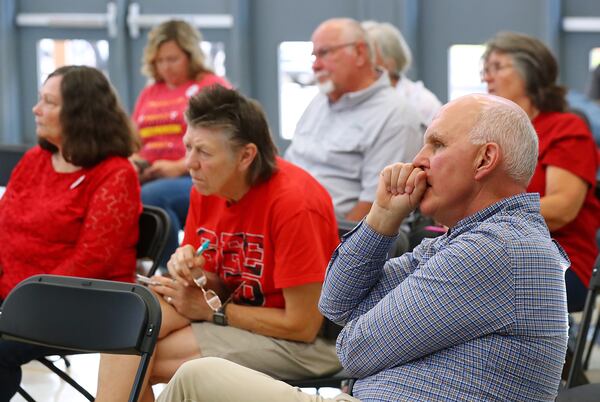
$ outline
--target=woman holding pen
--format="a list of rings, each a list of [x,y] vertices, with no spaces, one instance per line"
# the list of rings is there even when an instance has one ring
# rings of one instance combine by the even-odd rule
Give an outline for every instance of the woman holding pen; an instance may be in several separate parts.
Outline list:
[[[327,262],[338,242],[337,227],[331,200],[325,189],[305,171],[279,158],[262,110],[258,104],[229,89],[214,86],[191,98],[186,115],[189,129],[184,137],[186,152],[185,162],[193,183],[183,246],[177,249],[167,264],[171,278],[154,277],[151,287],[161,298],[163,324],[141,401],[154,400],[150,384],[168,381],[180,365],[189,360],[203,356],[218,356],[281,378],[305,378],[328,374],[340,369],[333,342],[317,336],[323,320],[317,306]],[[137,366],[137,356],[102,356],[97,401],[124,400],[129,392]]]

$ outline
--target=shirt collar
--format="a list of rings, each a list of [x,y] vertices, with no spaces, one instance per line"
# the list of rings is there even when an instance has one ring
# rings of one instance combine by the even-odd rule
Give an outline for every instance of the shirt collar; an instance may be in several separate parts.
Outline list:
[[[485,221],[502,210],[509,212],[517,210],[524,211],[531,213],[539,213],[540,205],[540,197],[538,193],[521,193],[501,200],[473,214],[462,219],[452,228],[448,232],[448,237],[454,237],[469,229],[473,224]]]
[[[353,107],[372,97],[376,93],[387,88],[391,88],[391,83],[388,74],[384,70],[377,68],[377,72],[379,76],[377,80],[365,89],[353,92],[349,92],[343,95],[335,102],[329,104],[332,110],[337,111]]]

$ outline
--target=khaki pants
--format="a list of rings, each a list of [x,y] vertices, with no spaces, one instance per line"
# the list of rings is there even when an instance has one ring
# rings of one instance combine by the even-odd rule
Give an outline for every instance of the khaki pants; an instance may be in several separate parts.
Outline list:
[[[157,402],[264,402],[361,402],[357,399],[342,393],[333,399],[326,399],[318,395],[311,395],[304,393],[297,388],[291,386],[284,382],[276,380],[266,375],[223,359],[211,357],[206,357],[187,362],[180,367],[165,389],[158,398]]]
[[[203,357],[219,357],[279,379],[299,379],[323,376],[337,372],[342,369],[335,351],[335,343],[318,337],[313,343],[296,342],[264,336],[240,329],[228,326],[220,326],[207,322],[192,323],[192,328]]]

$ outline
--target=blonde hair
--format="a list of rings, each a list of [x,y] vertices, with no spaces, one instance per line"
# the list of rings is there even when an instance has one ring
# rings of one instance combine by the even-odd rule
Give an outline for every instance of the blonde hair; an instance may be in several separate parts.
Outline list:
[[[154,63],[159,49],[161,45],[169,41],[173,41],[189,56],[189,73],[188,77],[191,79],[203,72],[213,72],[205,66],[205,58],[199,44],[202,40],[202,36],[200,32],[186,22],[181,20],[170,20],[160,24],[151,30],[148,35],[148,41],[143,53],[141,72],[150,79],[156,82],[161,82],[165,80],[158,73]]]

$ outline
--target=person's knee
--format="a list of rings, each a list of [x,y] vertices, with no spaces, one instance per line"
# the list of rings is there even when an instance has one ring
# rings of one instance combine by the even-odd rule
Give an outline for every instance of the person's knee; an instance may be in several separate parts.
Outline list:
[[[158,295],[161,306],[162,322],[158,337],[159,342],[169,336],[169,335],[190,325],[190,321],[185,317],[179,314],[173,307],[162,300],[162,296]]]
[[[160,185],[160,183],[156,181],[151,181],[153,182],[145,183],[141,188],[141,199],[144,204],[155,205],[164,204],[163,196],[164,192]]]
[[[218,379],[222,377],[220,373],[227,369],[227,361],[223,359],[214,357],[205,357],[188,361],[181,365],[174,377],[174,381],[185,383],[193,383],[202,388],[204,384],[208,387],[215,384],[214,379]]]

